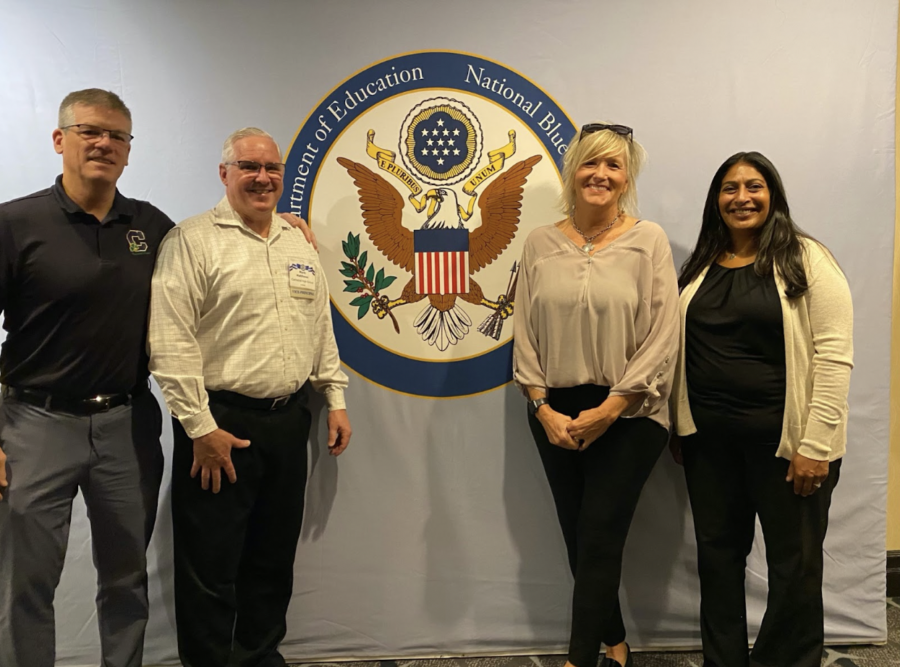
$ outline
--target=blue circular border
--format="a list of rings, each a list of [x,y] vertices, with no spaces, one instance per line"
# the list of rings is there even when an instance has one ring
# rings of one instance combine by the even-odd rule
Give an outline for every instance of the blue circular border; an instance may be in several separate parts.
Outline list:
[[[561,171],[563,157],[539,123],[549,112],[560,125],[555,131],[568,142],[575,132],[575,127],[566,113],[541,89],[523,76],[501,64],[467,53],[443,51],[428,51],[401,55],[373,64],[336,86],[309,115],[299,130],[286,157],[285,189],[278,206],[279,211],[292,210],[291,196],[293,184],[304,154],[309,156],[308,145],[317,147],[313,159],[305,162],[308,172],[304,198],[296,214],[309,219],[309,200],[323,159],[344,127],[375,105],[398,95],[424,88],[458,90],[500,104],[527,125],[556,159],[557,170]],[[465,396],[492,390],[512,380],[512,341],[483,355],[461,360],[427,362],[397,355],[379,346],[358,332],[332,303],[331,307],[335,335],[342,361],[353,370],[376,383],[396,391],[425,397],[446,398]],[[424,75],[422,80],[399,81],[387,91],[369,97],[348,112],[342,104],[347,90],[355,91],[378,79],[414,68],[422,69]],[[474,80],[480,77],[500,82],[533,103],[541,102],[541,108],[533,117],[495,92],[488,92]],[[329,109],[336,101],[346,113],[338,121]],[[330,128],[324,141],[317,138],[316,132],[324,133],[321,118]]]

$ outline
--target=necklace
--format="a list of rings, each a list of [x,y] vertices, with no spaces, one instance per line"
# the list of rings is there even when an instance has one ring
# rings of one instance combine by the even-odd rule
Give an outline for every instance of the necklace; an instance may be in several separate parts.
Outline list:
[[[725,250],[724,253],[725,261],[729,261],[733,260],[737,257],[736,253],[731,251]],[[756,253],[755,252],[751,255],[746,257],[742,257],[741,260],[747,259],[755,262]]]
[[[587,252],[591,252],[594,248],[592,240],[612,227],[617,222],[623,211],[619,211],[614,219],[606,226],[594,234],[588,237],[579,229],[574,220],[574,217],[571,218],[571,222],[574,229],[584,240],[585,242],[581,249]]]

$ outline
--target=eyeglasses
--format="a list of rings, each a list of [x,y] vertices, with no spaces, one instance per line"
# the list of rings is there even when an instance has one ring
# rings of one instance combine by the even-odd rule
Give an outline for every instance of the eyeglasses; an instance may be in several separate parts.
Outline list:
[[[255,161],[241,160],[225,162],[225,166],[235,165],[245,174],[251,174],[255,175],[259,173],[260,169],[264,169],[269,177],[276,178],[281,178],[285,170],[285,163],[272,162],[263,164]]]
[[[596,123],[591,123],[583,126],[579,137],[580,140],[586,135],[594,133],[603,130],[609,130],[629,140],[633,140],[633,129],[624,125]]]
[[[62,130],[67,130],[74,129],[75,133],[84,140],[92,143],[100,141],[104,136],[108,136],[111,141],[125,145],[130,144],[134,137],[130,134],[126,132],[118,130],[112,130],[89,124],[73,124],[59,128]]]

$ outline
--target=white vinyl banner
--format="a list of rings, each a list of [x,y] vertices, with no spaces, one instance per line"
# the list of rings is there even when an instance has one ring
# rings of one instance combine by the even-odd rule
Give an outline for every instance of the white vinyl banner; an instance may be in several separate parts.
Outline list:
[[[641,215],[665,228],[680,266],[696,239],[706,192],[716,167],[737,150],[760,150],[781,170],[795,221],[832,250],[849,278],[855,309],[855,352],[847,454],[832,506],[825,558],[826,641],[871,643],[886,639],[884,596],[891,256],[894,209],[894,133],[897,0],[733,1],[515,0],[436,2],[341,0],[191,0],[0,0],[0,135],[5,152],[0,202],[48,187],[62,168],[49,140],[60,100],[71,90],[99,86],[119,93],[134,113],[134,144],[120,187],[125,195],[151,201],[177,221],[213,207],[224,193],[216,171],[223,139],[234,129],[253,124],[271,132],[287,155],[283,209],[307,216],[319,240],[322,263],[331,289],[336,335],[351,382],[346,398],[355,434],[339,460],[326,455],[323,405],[316,406],[305,519],[282,653],[293,659],[559,652],[566,647],[572,582],[551,497],[526,421],[524,399],[509,382],[517,260],[528,231],[558,220],[559,163],[577,126],[598,119],[630,125],[651,159],[638,183]],[[645,489],[626,546],[621,600],[631,645],[639,649],[699,646],[699,601],[693,528],[682,471],[665,451]],[[87,665],[99,662],[90,535],[82,502],[77,499],[56,607],[58,665]],[[146,636],[145,664],[177,664],[172,577],[172,543],[168,468],[150,558],[151,615]],[[766,603],[766,567],[760,538],[748,564],[748,618],[754,635]],[[164,447],[171,462],[171,427],[166,425]]]

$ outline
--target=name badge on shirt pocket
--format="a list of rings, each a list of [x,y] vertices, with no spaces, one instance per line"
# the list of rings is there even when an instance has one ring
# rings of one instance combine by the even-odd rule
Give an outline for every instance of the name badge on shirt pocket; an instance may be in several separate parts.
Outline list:
[[[293,298],[308,299],[313,299],[315,295],[315,286],[316,280],[314,267],[304,263],[291,263],[288,267],[290,293]]]

